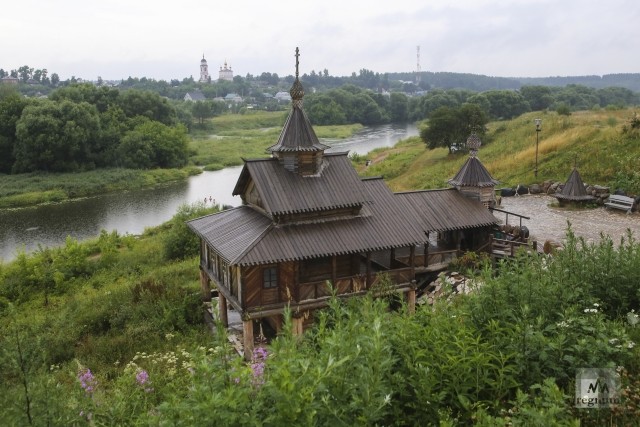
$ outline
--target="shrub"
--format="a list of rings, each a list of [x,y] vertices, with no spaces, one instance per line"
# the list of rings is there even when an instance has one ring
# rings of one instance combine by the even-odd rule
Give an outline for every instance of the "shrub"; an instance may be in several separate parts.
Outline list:
[[[176,213],[169,223],[170,229],[163,238],[164,252],[165,259],[182,259],[194,256],[199,253],[199,238],[187,226],[186,221],[206,215],[218,211],[218,206],[208,207],[202,202],[197,202],[191,205],[181,205]]]

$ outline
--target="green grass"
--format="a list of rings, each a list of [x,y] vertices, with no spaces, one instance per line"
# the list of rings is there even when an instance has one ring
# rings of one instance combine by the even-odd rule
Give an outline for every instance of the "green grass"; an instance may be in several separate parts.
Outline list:
[[[279,112],[255,112],[250,114],[240,115],[227,115],[216,117],[207,123],[208,133],[199,132],[190,143],[189,149],[192,154],[190,159],[193,164],[204,166],[206,170],[218,170],[225,167],[242,165],[242,159],[263,158],[268,156],[266,149],[276,143],[281,132],[287,113]],[[319,138],[341,139],[349,137],[362,128],[360,124],[352,125],[330,126],[315,126],[314,130]]]
[[[40,349],[44,365],[60,364],[73,367],[75,358],[106,374],[120,368],[118,364],[132,359],[136,351],[151,352],[172,349],[179,343],[203,345],[210,338],[203,324],[197,256],[174,260],[166,258],[166,245],[176,227],[185,227],[181,219],[148,229],[139,237],[104,232],[97,238],[79,243],[69,238],[63,247],[39,250],[32,254],[19,254],[15,261],[5,264],[0,262],[0,329],[2,337],[11,328],[38,334],[38,341],[25,338],[25,345]],[[171,342],[166,342],[165,333],[173,333],[177,337]]]
[[[574,113],[570,116],[560,116],[555,113],[528,113],[510,121],[493,122],[488,125],[489,132],[485,137],[478,156],[493,177],[501,182],[500,186],[541,183],[547,180],[566,181],[576,161],[583,180],[587,183],[622,188],[634,194],[640,193],[640,173],[637,169],[640,159],[640,135],[623,133],[623,128],[633,113],[632,109],[612,111],[586,111]],[[449,154],[445,147],[428,151],[419,138],[409,138],[393,147],[377,150],[366,156],[375,163],[365,170],[364,162],[355,164],[359,171],[366,176],[383,175],[392,189],[398,191],[444,187],[448,179],[452,178],[467,158],[467,153]],[[536,139],[534,119],[539,117],[543,119],[538,148],[538,178],[534,177]]]
[[[187,167],[180,169],[170,169],[136,170],[112,168],[76,173],[35,173],[12,175],[2,175],[0,182],[0,208],[12,208],[28,206],[46,203],[62,202],[66,200],[111,192],[137,189],[185,179],[190,176],[201,173],[200,167]]]

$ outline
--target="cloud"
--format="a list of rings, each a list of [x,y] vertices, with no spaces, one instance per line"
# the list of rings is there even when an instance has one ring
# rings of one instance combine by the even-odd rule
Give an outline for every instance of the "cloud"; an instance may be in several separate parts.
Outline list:
[[[5,4],[0,22],[4,34],[12,34],[0,46],[0,68],[11,70],[24,65],[56,72],[64,79],[71,77],[118,79],[130,76],[161,79],[182,78],[199,74],[199,61],[204,53],[213,71],[227,59],[238,75],[257,74],[266,71],[285,75],[294,73],[293,51],[297,45],[301,50],[301,73],[328,69],[332,75],[348,75],[363,68],[379,72],[414,71],[417,65],[416,46],[421,46],[421,67],[423,71],[448,71],[504,76],[581,75],[639,71],[633,50],[640,36],[640,4],[633,0],[608,0],[605,5],[575,0],[556,2],[549,0],[460,0],[454,3],[443,0],[397,0],[380,6],[365,0],[309,2],[283,0],[271,2],[252,0],[225,2],[194,0],[186,4],[160,4],[146,0],[104,0],[100,2],[24,0]]]

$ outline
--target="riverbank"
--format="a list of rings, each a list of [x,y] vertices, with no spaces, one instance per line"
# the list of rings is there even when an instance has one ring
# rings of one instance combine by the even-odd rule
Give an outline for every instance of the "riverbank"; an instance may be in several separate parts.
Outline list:
[[[0,175],[0,209],[27,207],[50,203],[58,203],[81,198],[120,191],[128,191],[149,188],[168,183],[187,179],[202,172],[200,168],[191,166],[179,169],[167,169],[139,170],[116,168],[105,169],[76,173],[35,173],[12,175]]]

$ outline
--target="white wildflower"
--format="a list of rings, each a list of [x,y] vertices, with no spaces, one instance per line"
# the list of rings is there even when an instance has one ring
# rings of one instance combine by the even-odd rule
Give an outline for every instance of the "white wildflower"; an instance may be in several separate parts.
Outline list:
[[[629,324],[629,325],[633,326],[633,327],[640,322],[640,316],[633,311],[635,310],[631,310],[631,312],[627,313],[627,320]]]

